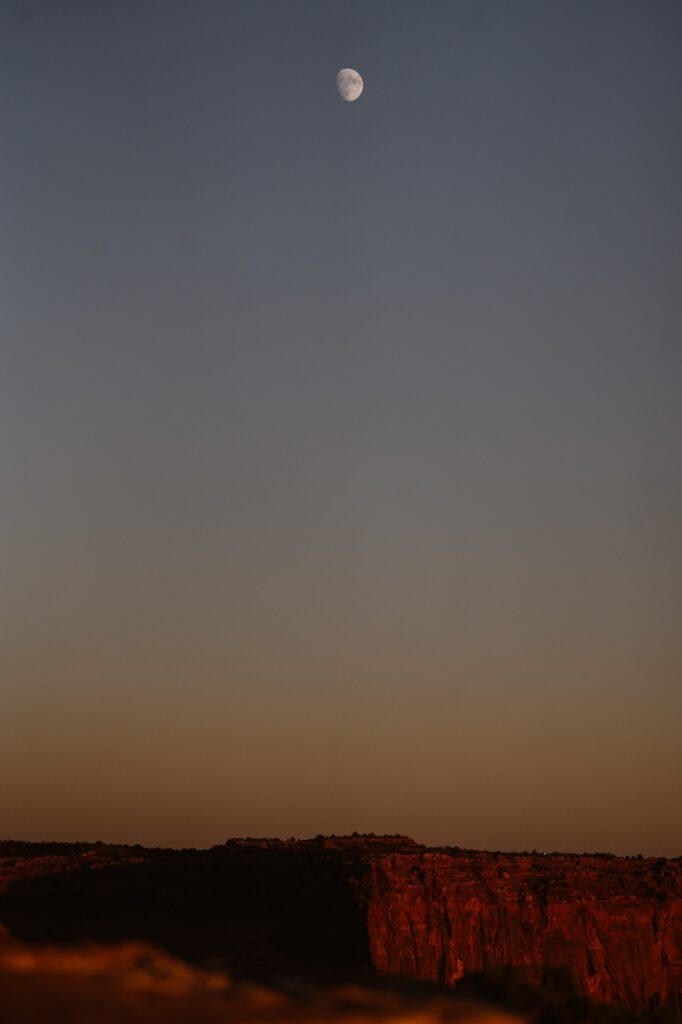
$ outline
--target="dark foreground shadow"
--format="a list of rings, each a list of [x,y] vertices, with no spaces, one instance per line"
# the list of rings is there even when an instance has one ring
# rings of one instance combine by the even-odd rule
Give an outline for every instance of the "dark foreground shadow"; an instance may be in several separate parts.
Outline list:
[[[266,977],[281,974],[359,974],[370,968],[367,935],[363,913],[353,897],[353,885],[338,859],[313,850],[307,855],[251,848],[247,850],[162,852],[156,862],[78,869],[53,876],[20,880],[0,897],[0,920],[17,941],[32,945],[73,945],[145,941],[191,962],[217,965],[238,976]]]

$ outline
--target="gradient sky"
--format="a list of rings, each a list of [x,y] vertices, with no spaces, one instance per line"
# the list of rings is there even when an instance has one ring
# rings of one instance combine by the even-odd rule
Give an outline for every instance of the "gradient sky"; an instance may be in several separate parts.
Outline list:
[[[682,476],[682,7],[677,0],[62,0],[1,0],[0,17],[0,812],[3,835],[31,839],[84,839],[203,846],[234,836],[400,831],[426,842],[493,848],[682,854]],[[335,74],[355,66],[366,79],[362,99],[345,105],[335,93]]]

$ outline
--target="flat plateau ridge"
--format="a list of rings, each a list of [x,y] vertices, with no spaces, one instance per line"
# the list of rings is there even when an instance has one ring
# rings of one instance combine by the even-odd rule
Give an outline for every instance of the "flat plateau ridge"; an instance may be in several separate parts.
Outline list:
[[[547,966],[570,969],[580,990],[595,999],[629,1008],[682,1007],[682,859],[620,858],[608,855],[512,854],[426,848],[404,837],[320,837],[310,840],[233,840],[209,850],[169,850],[99,844],[37,844],[7,841],[0,843],[0,948],[148,942],[183,960],[225,969],[238,978],[365,976],[375,974],[456,986],[465,974],[515,966],[536,983]]]

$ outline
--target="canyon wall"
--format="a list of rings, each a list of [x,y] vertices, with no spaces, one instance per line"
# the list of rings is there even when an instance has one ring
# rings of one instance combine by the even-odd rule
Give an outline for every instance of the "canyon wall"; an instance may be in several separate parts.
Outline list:
[[[636,1009],[663,1006],[682,1009],[682,861],[587,855],[498,854],[450,849],[428,849],[402,837],[319,837],[311,841],[235,840],[209,850],[153,850],[97,844],[0,844],[0,928],[4,944],[53,945],[145,941],[187,961],[217,965],[238,977],[343,976],[379,975],[427,980],[456,987],[465,974],[515,966],[536,983],[547,966],[570,970],[582,992],[596,999]]]
[[[545,966],[568,967],[583,991],[594,998],[636,1008],[682,1005],[682,866],[680,860],[645,860],[598,856],[511,855],[470,852],[420,851],[379,856],[370,861],[364,884],[370,957],[376,970],[384,974],[427,979],[453,986],[466,972],[495,970],[505,966],[517,966],[537,982]]]

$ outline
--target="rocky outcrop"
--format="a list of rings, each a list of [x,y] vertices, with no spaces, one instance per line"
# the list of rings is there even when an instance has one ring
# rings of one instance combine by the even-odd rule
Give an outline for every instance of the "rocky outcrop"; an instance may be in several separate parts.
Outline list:
[[[682,861],[591,855],[496,854],[448,849],[431,850],[402,837],[320,837],[308,841],[234,840],[208,851],[149,850],[93,844],[0,844],[0,921],[12,941],[31,945],[145,941],[192,962],[217,964],[238,977],[377,974],[456,986],[466,974],[516,967],[535,983],[549,966],[570,970],[582,992],[596,999],[638,1009],[661,1006],[682,1008]]]

